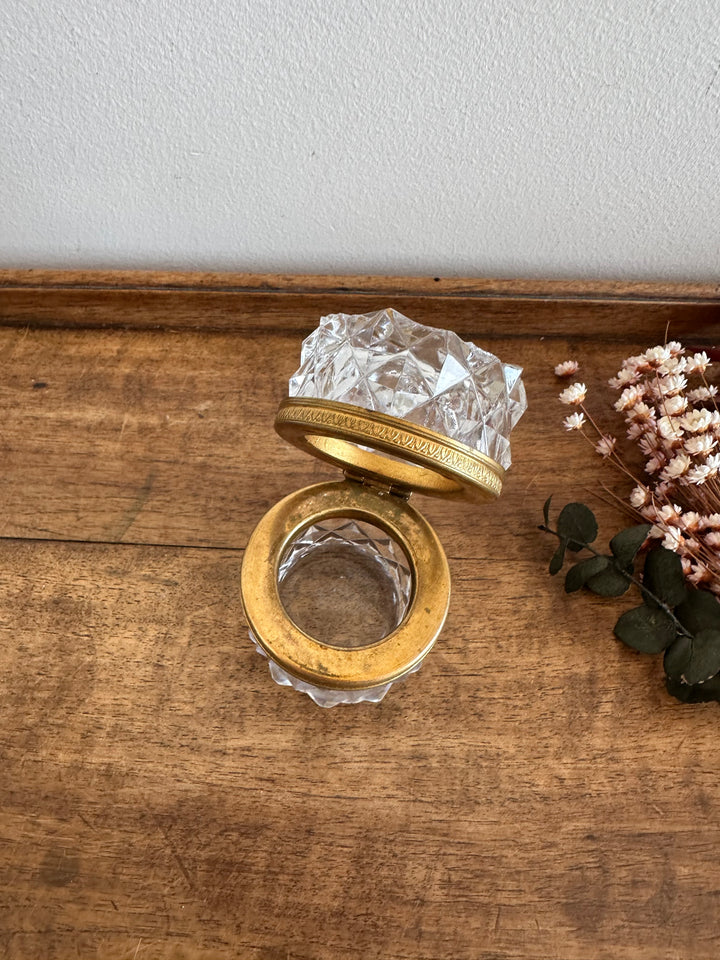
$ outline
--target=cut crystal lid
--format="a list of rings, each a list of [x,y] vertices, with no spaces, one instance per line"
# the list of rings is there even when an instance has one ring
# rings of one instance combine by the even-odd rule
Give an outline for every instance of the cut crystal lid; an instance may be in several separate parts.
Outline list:
[[[290,396],[338,401],[407,420],[455,440],[487,456],[507,469],[511,462],[509,434],[527,407],[521,367],[504,363],[494,355],[463,339],[453,332],[418,324],[391,308],[365,315],[334,314],[325,317],[302,345],[301,364],[288,383]]]

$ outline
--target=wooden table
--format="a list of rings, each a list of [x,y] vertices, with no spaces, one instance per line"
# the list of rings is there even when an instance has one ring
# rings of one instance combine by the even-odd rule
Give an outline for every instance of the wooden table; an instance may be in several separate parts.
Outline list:
[[[549,492],[559,504],[596,490],[602,469],[587,447],[561,430],[552,365],[571,355],[582,361],[591,403],[609,410],[610,393],[602,385],[626,355],[670,337],[698,344],[720,343],[720,288],[416,279],[32,272],[0,273],[1,422],[0,659],[0,953],[7,958],[245,958],[249,960],[489,960],[716,959],[720,954],[720,713],[717,705],[683,706],[665,694],[660,659],[635,655],[611,636],[620,603],[565,593],[546,571],[553,544],[535,528]],[[437,529],[450,560],[454,592],[445,631],[420,673],[394,689],[382,704],[325,710],[270,681],[266,664],[248,642],[238,591],[243,546],[257,520],[280,496],[334,472],[281,441],[272,430],[273,413],[297,364],[301,338],[328,312],[365,312],[389,305],[424,323],[447,326],[525,368],[530,408],[513,436],[514,464],[500,502],[480,509],[426,499],[418,504]],[[615,531],[619,516],[599,502],[604,537]]]

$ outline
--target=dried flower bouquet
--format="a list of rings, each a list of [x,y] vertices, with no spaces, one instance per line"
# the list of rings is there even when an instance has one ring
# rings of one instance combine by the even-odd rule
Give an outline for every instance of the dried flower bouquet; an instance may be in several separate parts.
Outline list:
[[[561,569],[566,549],[585,549],[594,554],[568,571],[566,591],[586,587],[605,596],[620,596],[633,582],[640,591],[644,604],[620,617],[614,632],[634,649],[664,653],[669,692],[686,701],[720,699],[720,603],[711,594],[720,595],[720,412],[716,403],[717,387],[709,383],[705,374],[712,363],[705,352],[690,353],[675,340],[626,359],[609,385],[621,393],[613,407],[624,417],[628,445],[600,428],[586,406],[586,385],[576,381],[559,393],[561,403],[577,408],[564,419],[565,429],[580,432],[602,458],[615,467],[633,484],[626,502],[620,504],[638,523],[612,538],[609,555],[601,555],[591,545],[598,532],[591,511],[582,504],[570,504],[559,514],[557,531],[549,527],[549,503],[545,508],[543,529],[558,536],[560,543],[550,566],[553,573]],[[638,553],[656,541],[647,557],[642,581],[634,575],[634,565]],[[576,361],[568,360],[555,367],[557,377],[574,377],[580,368]],[[637,477],[632,466],[640,454],[644,476]]]

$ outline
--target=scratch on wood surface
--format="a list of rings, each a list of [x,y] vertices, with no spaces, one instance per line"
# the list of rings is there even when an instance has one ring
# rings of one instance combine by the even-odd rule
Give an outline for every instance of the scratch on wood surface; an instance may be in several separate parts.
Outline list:
[[[155,814],[151,811],[149,811],[158,830],[165,841],[167,848],[175,861],[187,883],[190,889],[194,894],[197,892],[195,884],[180,854],[165,828]]]
[[[126,533],[133,524],[145,505],[150,495],[154,481],[154,473],[151,471],[147,476],[134,501],[126,511],[120,521],[114,528],[109,535],[112,542],[121,541]]]
[[[78,812],[78,816],[82,823],[86,826],[91,830],[95,831],[95,827],[89,822],[84,815]]]
[[[22,330],[18,331],[18,335],[13,337],[7,342],[3,351],[3,361],[9,361],[14,356],[16,348],[22,345],[30,333],[30,327],[26,326]]]

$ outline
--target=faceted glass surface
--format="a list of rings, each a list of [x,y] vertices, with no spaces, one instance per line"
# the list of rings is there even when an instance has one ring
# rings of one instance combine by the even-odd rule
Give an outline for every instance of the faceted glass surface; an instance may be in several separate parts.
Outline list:
[[[412,593],[412,577],[406,555],[400,546],[383,531],[371,524],[347,518],[332,518],[310,527],[291,544],[280,564],[278,582],[281,598],[291,619],[314,639],[342,647],[358,647],[376,642],[393,631],[401,622],[409,606]],[[270,674],[278,684],[290,686],[307,694],[320,706],[329,707],[343,703],[380,702],[393,684],[357,690],[337,690],[320,687],[295,678],[274,661],[269,659]],[[266,655],[255,640],[258,651]]]
[[[506,469],[511,463],[509,435],[528,405],[519,367],[501,362],[497,357],[451,332],[418,324],[391,308],[366,315],[335,314],[323,317],[317,329],[303,342],[300,367],[289,381],[290,396],[318,398],[344,402],[405,419],[452,438],[491,457]]]
[[[410,601],[412,581],[408,560],[400,545],[374,524],[338,516],[312,525],[292,543],[280,563],[278,579],[280,598],[290,618],[305,632],[319,641],[341,647],[359,647],[377,642],[392,632],[402,620]]]

